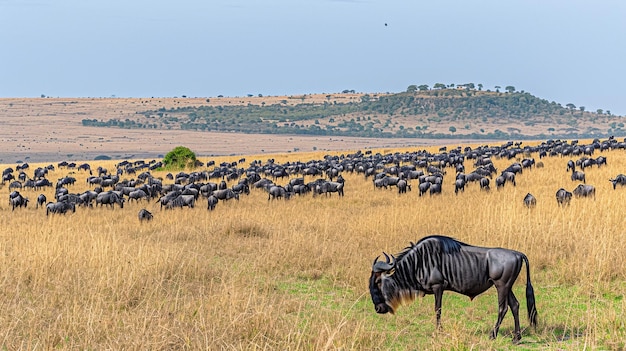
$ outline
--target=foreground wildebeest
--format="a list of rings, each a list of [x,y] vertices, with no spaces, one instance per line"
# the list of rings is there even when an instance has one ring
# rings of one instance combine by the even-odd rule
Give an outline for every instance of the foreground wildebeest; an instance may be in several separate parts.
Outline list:
[[[220,200],[226,200],[233,199],[239,200],[239,194],[235,193],[232,189],[224,189],[220,190],[216,190],[211,193]]]
[[[51,213],[64,214],[70,210],[75,213],[75,203],[65,202],[66,201],[61,201],[59,202],[49,202],[46,206],[46,216],[47,216]]]
[[[556,193],[556,199],[558,204],[561,205],[569,205],[572,197],[572,193],[562,188],[560,188]]]
[[[573,194],[577,197],[593,197],[595,200],[595,187],[591,185],[581,184],[580,184],[573,190]]]
[[[139,221],[144,221],[144,220],[148,221],[153,219],[153,214],[147,210],[145,209],[141,209],[138,213],[138,217]]]
[[[523,200],[525,205],[530,208],[536,206],[536,202],[537,202],[536,198],[530,193],[527,193],[527,194]]]
[[[528,316],[531,325],[536,327],[537,319],[534,290],[531,284],[528,258],[521,252],[500,248],[487,248],[468,245],[449,237],[435,235],[426,237],[408,247],[391,259],[385,253],[386,261],[374,260],[369,285],[371,296],[377,313],[394,313],[401,304],[412,301],[418,296],[422,297],[426,294],[433,294],[435,298],[435,310],[438,328],[440,321],[443,292],[449,290],[468,296],[472,299],[493,286],[497,288],[499,310],[496,324],[491,333],[491,339],[496,337],[502,321],[510,306],[514,321],[514,343],[521,339],[519,316],[519,303],[512,290],[524,262],[527,270],[526,293]]]
[[[626,175],[622,174],[617,175],[614,179],[609,179],[609,180],[613,185],[613,189],[616,189],[616,187],[618,184],[622,186],[626,186]]]

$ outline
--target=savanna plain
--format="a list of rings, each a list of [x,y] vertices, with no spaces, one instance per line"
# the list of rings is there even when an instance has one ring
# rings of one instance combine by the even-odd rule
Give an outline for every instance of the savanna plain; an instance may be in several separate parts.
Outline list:
[[[441,195],[419,196],[415,180],[409,193],[399,194],[396,188],[378,189],[362,174],[344,172],[346,196],[314,196],[310,194],[269,201],[266,191],[254,188],[238,200],[220,201],[214,211],[207,210],[206,199],[200,199],[195,208],[164,210],[154,201],[126,202],[123,208],[77,208],[75,213],[46,215],[45,208],[36,208],[35,198],[41,193],[53,200],[53,189],[19,191],[31,200],[27,208],[10,209],[8,183],[0,189],[0,287],[0,344],[6,350],[67,349],[166,350],[464,350],[624,350],[626,346],[626,237],[624,213],[626,187],[614,189],[609,179],[626,172],[626,151],[611,150],[600,153],[607,158],[607,166],[585,168],[586,182],[596,187],[596,198],[573,198],[570,206],[558,206],[554,194],[561,187],[571,191],[578,185],[566,170],[568,158],[525,155],[543,163],[543,168],[526,169],[516,177],[517,185],[484,191],[471,182],[462,193],[454,194],[455,171],[448,167]],[[524,293],[527,270],[523,269],[514,290],[521,304],[522,340],[517,346],[512,343],[513,319],[509,311],[495,340],[488,339],[498,312],[495,288],[472,300],[451,292],[444,293],[441,330],[435,328],[434,298],[429,295],[399,309],[395,315],[376,315],[367,287],[373,260],[384,251],[393,254],[423,237],[432,234],[445,234],[474,245],[504,247],[524,252],[530,260],[530,273],[536,296],[539,321],[536,330],[528,326]],[[274,158],[276,163],[311,160],[350,152],[291,153],[246,157],[245,168],[250,161]],[[78,181],[68,190],[76,194],[88,189],[86,172],[57,167],[47,175],[53,181],[71,174]],[[144,207],[154,214],[154,220],[140,223],[136,213]],[[117,161],[88,161],[94,170],[99,166],[112,170]],[[517,160],[493,157],[494,166],[501,170]],[[522,200],[530,191],[538,200],[535,208],[526,208]],[[372,150],[383,154],[416,151],[408,148]],[[213,157],[216,163],[238,161],[240,157]],[[51,163],[31,163],[27,175]],[[168,184],[165,171],[150,172]],[[473,160],[464,161],[467,172],[473,169]],[[287,178],[275,180],[283,186]]]

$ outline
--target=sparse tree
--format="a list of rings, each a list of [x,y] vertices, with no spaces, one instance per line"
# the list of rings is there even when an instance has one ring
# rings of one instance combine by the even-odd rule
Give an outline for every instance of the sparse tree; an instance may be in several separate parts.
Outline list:
[[[442,83],[435,83],[433,87],[433,89],[445,89],[446,87],[446,85]]]
[[[450,125],[449,130],[451,133],[455,133],[457,131],[456,127],[452,126],[451,127]]]
[[[603,113],[603,109],[597,109],[596,112],[597,114],[602,115]]]
[[[567,105],[566,103],[566,107],[571,110],[573,110],[577,107],[572,103],[568,103]]]
[[[423,85],[419,85],[417,88],[421,91],[425,91],[428,90],[429,86],[425,84],[421,84]]]
[[[406,91],[409,93],[411,93],[416,92],[418,88],[417,85],[409,85]]]
[[[584,112],[586,108],[585,106],[579,106],[579,110],[582,112]]]
[[[497,92],[499,93],[501,88],[500,86],[496,85],[494,88],[496,91]]]
[[[477,84],[479,92],[480,91],[482,91],[483,85],[484,84],[479,83],[480,84]]]
[[[506,86],[505,89],[508,93],[512,93],[516,91],[514,90],[516,90],[514,86]]]

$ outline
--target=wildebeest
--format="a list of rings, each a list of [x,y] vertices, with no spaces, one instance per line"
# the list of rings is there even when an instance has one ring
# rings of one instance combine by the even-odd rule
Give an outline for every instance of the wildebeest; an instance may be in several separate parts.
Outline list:
[[[463,179],[459,178],[455,180],[455,195],[456,193],[457,195],[459,190],[464,191],[465,185],[466,183]]]
[[[106,191],[108,192],[103,192],[98,194],[95,200],[96,204],[96,207],[99,203],[102,207],[104,205],[111,206],[112,209],[116,203],[121,207],[119,208],[123,208],[124,203],[125,199],[124,199],[115,192],[111,191]]]
[[[585,173],[581,171],[573,171],[571,176],[571,180],[574,181],[582,181],[583,183],[586,182]]]
[[[429,195],[441,194],[442,190],[442,186],[440,183],[436,183],[431,185],[429,191]]]
[[[431,185],[431,183],[429,182],[423,182],[418,185],[419,192],[419,196],[421,196],[428,191]]]
[[[580,184],[573,190],[573,194],[577,197],[593,197],[595,200],[595,187],[591,185],[584,184]]]
[[[215,195],[210,195],[208,198],[208,210],[214,210],[219,200],[218,199]]]
[[[626,186],[626,175],[622,174],[618,174],[614,179],[609,179],[613,186],[613,189],[616,189],[616,187],[618,184],[622,186]]]
[[[280,198],[289,199],[291,194],[291,193],[286,190],[285,187],[281,186],[273,185],[274,186],[270,186],[267,190],[268,194],[268,200]]]
[[[489,178],[485,177],[481,177],[479,181],[481,191],[482,190],[489,190],[490,188],[490,182]]]
[[[233,199],[239,200],[239,194],[235,193],[232,189],[225,189],[221,190],[216,190],[211,193],[220,200],[226,200]]]
[[[572,193],[562,188],[560,188],[556,193],[556,199],[558,204],[563,206],[565,205],[569,205],[571,201],[572,195]]]
[[[16,207],[22,207],[26,208],[29,201],[29,199],[25,197],[18,192],[16,191],[15,191],[10,194],[9,199],[13,211]]]
[[[195,204],[195,196],[193,195],[185,195],[181,194],[176,197],[177,198],[172,199],[165,204],[165,209],[181,208],[184,207],[194,208]]]
[[[412,301],[418,296],[422,297],[426,294],[433,294],[435,298],[435,309],[437,326],[440,326],[440,320],[443,292],[447,290],[457,292],[473,299],[493,286],[497,288],[499,310],[496,324],[490,335],[492,339],[496,337],[502,320],[510,307],[514,320],[514,331],[513,342],[521,340],[521,332],[519,318],[519,303],[512,290],[514,284],[524,263],[527,271],[526,298],[528,317],[531,325],[536,327],[537,319],[534,291],[531,283],[528,257],[520,252],[502,248],[488,248],[469,245],[445,236],[433,235],[424,238],[406,248],[391,260],[385,252],[386,261],[374,260],[369,283],[370,294],[377,313],[394,313],[401,304]]]
[[[139,221],[148,221],[153,219],[153,214],[144,208],[145,209],[141,209],[138,213],[138,217]]]
[[[40,194],[37,198],[37,203],[36,208],[39,208],[37,207],[42,206],[46,203],[47,199],[45,195],[44,194]]]
[[[530,208],[536,206],[536,202],[537,202],[536,198],[530,193],[526,193],[528,194],[524,197],[524,201],[523,199],[525,205]]]
[[[70,210],[75,213],[75,204],[73,203],[63,201],[59,201],[59,202],[52,203],[54,202],[49,202],[46,206],[46,213],[47,217],[50,213],[64,214]]]

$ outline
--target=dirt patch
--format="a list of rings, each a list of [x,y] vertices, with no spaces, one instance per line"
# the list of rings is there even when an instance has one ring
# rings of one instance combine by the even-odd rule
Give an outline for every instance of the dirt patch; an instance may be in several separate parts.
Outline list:
[[[362,138],[346,137],[221,133],[178,130],[127,129],[88,127],[82,125],[82,119],[107,119],[116,118],[124,120],[142,111],[191,106],[211,105],[279,103],[297,104],[302,102],[343,101],[358,101],[360,94],[346,94],[324,95],[320,94],[289,97],[186,98],[10,98],[0,99],[0,163],[89,160],[102,155],[117,159],[129,158],[146,159],[160,158],[176,146],[182,145],[190,148],[200,156],[227,155],[251,155],[307,151],[361,150],[365,149],[414,147],[443,144],[452,145],[472,142],[467,140]]]

